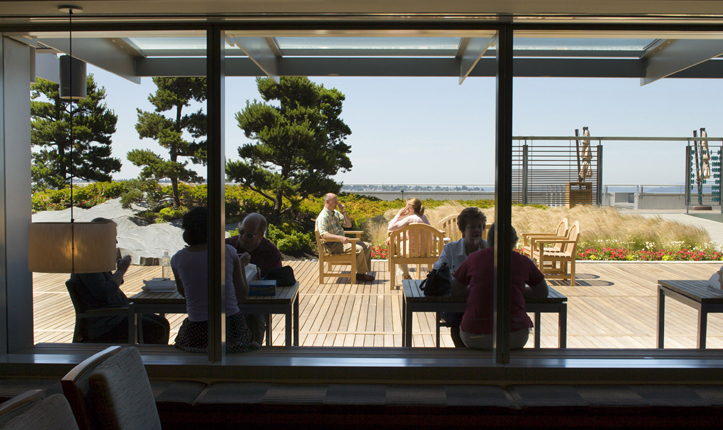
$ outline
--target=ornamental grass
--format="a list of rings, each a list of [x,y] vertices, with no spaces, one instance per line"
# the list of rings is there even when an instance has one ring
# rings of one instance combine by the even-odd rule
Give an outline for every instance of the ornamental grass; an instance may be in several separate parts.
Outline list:
[[[570,209],[557,207],[512,206],[512,223],[518,233],[553,233],[562,218],[567,217],[570,223],[580,221],[580,236],[578,242],[578,259],[585,260],[642,261],[691,261],[720,260],[723,256],[719,251],[720,245],[712,242],[706,230],[699,227],[666,220],[658,216],[645,217],[638,215],[624,213],[613,207],[579,206]],[[387,236],[385,224],[395,216],[401,207],[385,211],[382,218],[378,217],[367,225],[367,235],[374,245],[382,245]],[[460,212],[465,206],[456,202],[448,202],[444,205],[424,210],[433,227],[446,216]],[[489,224],[494,222],[494,208],[483,208]]]

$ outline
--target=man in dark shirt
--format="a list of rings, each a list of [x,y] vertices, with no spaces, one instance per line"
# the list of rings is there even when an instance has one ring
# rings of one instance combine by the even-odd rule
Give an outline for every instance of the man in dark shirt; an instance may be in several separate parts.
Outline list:
[[[241,261],[243,266],[249,263],[256,265],[261,277],[265,276],[269,269],[282,267],[281,253],[275,245],[264,236],[268,224],[265,218],[257,213],[250,213],[239,224],[239,235],[227,238],[225,243],[233,246],[240,255]],[[245,317],[248,327],[252,331],[254,341],[263,344],[267,324],[266,315],[245,313]]]
[[[264,237],[264,233],[268,225],[266,219],[261,215],[257,213],[252,213],[245,217],[243,221],[239,223],[239,235],[230,237],[226,239],[225,243],[233,246],[241,256],[241,260],[244,265],[250,263],[257,266],[261,277],[265,276],[269,269],[282,267],[281,254],[277,247],[270,241]]]
[[[73,273],[67,283],[72,284],[77,294],[77,298],[85,309],[90,310],[94,309],[121,308],[127,306],[129,302],[125,294],[118,287],[124,282],[123,278],[132,261],[129,255],[118,260],[117,270],[113,273],[109,272],[91,273]],[[117,343],[128,343],[128,316],[105,316],[91,319],[82,334],[83,341]],[[170,329],[169,323],[165,318],[155,314],[143,314],[142,326],[144,343],[168,344]],[[91,222],[114,222],[104,218],[96,218]]]

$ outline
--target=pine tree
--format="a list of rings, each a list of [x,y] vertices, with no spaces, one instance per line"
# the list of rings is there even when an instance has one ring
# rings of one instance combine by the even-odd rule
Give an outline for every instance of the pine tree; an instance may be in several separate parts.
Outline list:
[[[70,179],[70,102],[59,98],[59,85],[39,77],[36,83],[31,85],[31,142],[34,147],[39,146],[39,151],[33,153],[32,178],[36,188],[63,188]],[[77,178],[96,181],[111,181],[113,172],[119,172],[122,164],[119,159],[111,157],[111,135],[116,132],[117,115],[102,101],[106,98],[105,87],[98,88],[92,74],[87,76],[87,98],[73,102],[73,175]]]
[[[229,179],[242,184],[273,202],[273,215],[277,219],[286,212],[298,206],[301,201],[310,195],[322,195],[329,192],[339,192],[341,185],[330,178],[338,172],[351,170],[352,164],[347,154],[351,153],[350,146],[343,142],[352,131],[340,117],[345,96],[336,89],[327,89],[322,85],[317,85],[305,77],[282,77],[279,85],[269,78],[257,78],[257,86],[264,103],[256,101],[249,103],[243,111],[236,114],[238,125],[244,132],[246,137],[256,140],[256,144],[246,144],[237,149],[242,160],[227,163],[226,172]],[[288,200],[289,206],[284,207],[284,199]],[[279,103],[268,104],[272,99]]]
[[[150,95],[148,99],[155,107],[155,112],[148,112],[137,109],[138,121],[135,127],[140,137],[154,139],[164,148],[168,150],[169,159],[167,160],[149,150],[133,150],[128,153],[127,157],[135,166],[143,167],[139,178],[156,180],[167,178],[171,179],[173,204],[176,208],[180,206],[180,200],[177,181],[201,182],[202,178],[195,172],[187,168],[188,160],[180,162],[178,157],[189,157],[193,163],[206,164],[206,140],[195,142],[206,135],[206,115],[201,109],[197,112],[183,115],[183,108],[189,106],[192,100],[199,102],[206,101],[206,78],[179,78],[157,77],[152,80],[158,86],[155,94]],[[183,138],[184,132],[188,132],[194,140],[190,141]],[[170,111],[174,118],[169,118],[161,113]]]

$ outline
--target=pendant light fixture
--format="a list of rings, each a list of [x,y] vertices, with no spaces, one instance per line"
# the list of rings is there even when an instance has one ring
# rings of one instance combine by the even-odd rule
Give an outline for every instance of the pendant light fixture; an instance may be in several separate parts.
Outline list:
[[[69,55],[60,56],[60,81],[59,90],[61,99],[69,99],[70,117],[70,223],[49,222],[41,223],[30,223],[28,230],[28,267],[30,272],[55,273],[89,273],[111,271],[116,268],[116,225],[112,223],[76,223],[73,217],[73,149],[74,145],[73,134],[73,100],[86,98],[86,70],[85,63],[72,57],[72,17],[74,13],[82,12],[81,8],[73,6],[61,6],[58,11],[69,14]]]

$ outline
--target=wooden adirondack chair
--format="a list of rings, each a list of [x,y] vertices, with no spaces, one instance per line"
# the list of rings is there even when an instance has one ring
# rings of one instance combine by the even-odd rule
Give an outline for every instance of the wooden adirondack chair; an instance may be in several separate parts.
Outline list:
[[[567,217],[564,217],[559,223],[554,233],[524,233],[520,235],[523,241],[522,253],[531,257],[533,257],[533,251],[537,248],[535,243],[538,238],[554,238],[567,239],[569,221]],[[554,247],[547,250],[548,251],[561,251],[562,244],[554,244]]]
[[[427,264],[429,270],[431,270],[431,266],[439,259],[444,245],[444,232],[437,229],[429,225],[421,223],[412,223],[399,230],[391,233],[388,258],[389,260],[390,284],[392,288],[396,286],[396,264],[416,264],[418,273],[420,272],[421,264]]]
[[[452,214],[442,219],[438,224],[439,229],[446,233],[445,234],[449,241],[456,241],[462,238],[463,236],[462,232],[459,230],[457,222],[458,215]],[[492,224],[488,222],[485,227],[485,229],[483,232],[482,238],[486,240],[488,232]]]
[[[457,224],[457,220],[458,214],[452,214],[442,219],[438,224],[439,230],[442,230],[445,234],[449,241],[454,241],[458,240],[462,238],[462,233],[459,229]]]
[[[361,240],[362,231],[345,231],[345,235],[352,235],[356,237],[349,237],[352,248],[352,253],[330,254],[324,245],[326,243],[341,242],[333,240],[326,240],[320,237],[319,231],[315,229],[315,234],[317,243],[319,258],[318,264],[319,270],[319,282],[323,284],[325,277],[351,277],[351,283],[356,282],[356,277],[357,273],[355,247],[357,242]],[[333,272],[333,265],[351,265],[351,274]],[[323,270],[325,262],[327,266],[327,271]]]
[[[539,268],[547,279],[569,279],[571,287],[575,285],[575,272],[576,250],[580,230],[579,221],[575,221],[569,230],[566,238],[538,238],[535,242],[537,249],[533,250],[533,258],[536,262]],[[562,248],[559,252],[555,250],[558,245]]]

